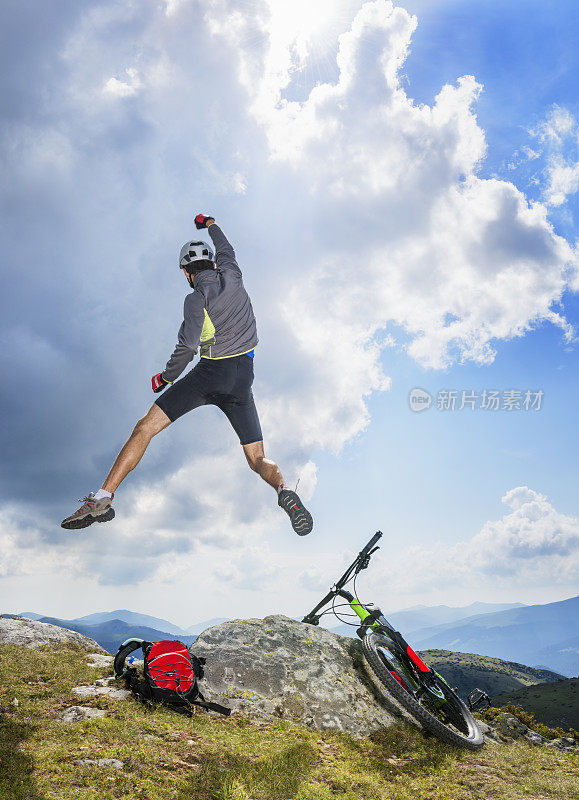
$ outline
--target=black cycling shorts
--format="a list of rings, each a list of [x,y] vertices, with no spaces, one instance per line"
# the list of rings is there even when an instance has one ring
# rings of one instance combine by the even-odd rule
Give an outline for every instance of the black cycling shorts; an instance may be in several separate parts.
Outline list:
[[[252,385],[254,377],[253,360],[248,354],[226,358],[213,360],[202,358],[192,370],[164,391],[161,397],[155,401],[172,422],[189,411],[203,405],[215,405],[225,413],[243,445],[263,440],[262,433],[252,391]]]

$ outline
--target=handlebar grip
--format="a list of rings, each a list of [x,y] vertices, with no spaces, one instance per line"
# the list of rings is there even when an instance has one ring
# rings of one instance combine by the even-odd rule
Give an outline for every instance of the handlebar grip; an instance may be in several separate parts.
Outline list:
[[[362,552],[365,553],[372,549],[382,536],[383,535],[381,531],[378,531],[367,544],[363,549]]]

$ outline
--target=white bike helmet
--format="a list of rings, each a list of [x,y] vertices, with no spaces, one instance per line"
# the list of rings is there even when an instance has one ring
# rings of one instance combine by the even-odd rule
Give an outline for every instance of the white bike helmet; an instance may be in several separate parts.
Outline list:
[[[207,261],[214,261],[214,254],[211,247],[205,242],[201,241],[190,241],[183,245],[180,252],[179,263],[179,268],[184,269],[188,272],[196,271],[196,262]]]

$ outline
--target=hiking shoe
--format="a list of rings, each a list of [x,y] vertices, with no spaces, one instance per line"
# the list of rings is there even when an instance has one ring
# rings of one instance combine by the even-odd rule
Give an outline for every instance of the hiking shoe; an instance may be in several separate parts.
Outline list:
[[[89,495],[83,498],[81,507],[61,523],[61,527],[67,529],[81,529],[89,526],[94,522],[104,522],[112,520],[115,516],[115,512],[112,506],[112,498],[103,498],[99,500],[95,499],[95,495],[92,491]]]
[[[278,505],[288,514],[293,528],[296,533],[301,536],[307,535],[312,531],[313,525],[313,520],[311,515],[304,506],[296,492],[286,489],[282,489],[278,494]]]

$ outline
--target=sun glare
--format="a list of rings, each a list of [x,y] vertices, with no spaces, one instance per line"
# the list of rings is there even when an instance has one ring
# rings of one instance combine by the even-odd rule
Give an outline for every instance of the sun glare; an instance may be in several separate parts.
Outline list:
[[[350,0],[273,0],[269,0],[271,15],[269,26],[272,46],[281,47],[292,46],[299,60],[303,62],[311,51],[319,52],[345,28],[344,23],[348,21],[348,11],[355,4]]]

